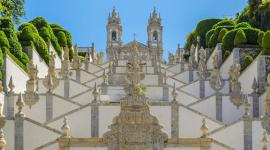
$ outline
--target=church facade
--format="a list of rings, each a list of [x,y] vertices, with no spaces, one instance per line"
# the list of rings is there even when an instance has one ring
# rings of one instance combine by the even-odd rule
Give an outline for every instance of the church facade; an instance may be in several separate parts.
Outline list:
[[[106,27],[107,35],[106,53],[107,59],[103,59],[103,52],[97,53],[93,45],[89,47],[74,47],[73,61],[69,60],[69,49],[64,47],[64,54],[62,59],[55,55],[55,51],[52,47],[49,65],[44,65],[37,59],[33,59],[33,64],[28,65],[29,74],[22,72],[10,58],[6,55],[6,79],[1,96],[3,100],[1,107],[3,111],[0,115],[0,148],[8,150],[257,150],[270,148],[268,139],[270,128],[270,87],[270,78],[268,74],[268,64],[269,58],[265,56],[259,56],[243,73],[239,64],[241,53],[241,49],[234,49],[231,55],[226,60],[222,60],[222,50],[219,43],[212,52],[197,45],[191,46],[189,60],[184,59],[184,50],[178,47],[175,54],[170,53],[168,63],[165,63],[162,59],[164,51],[163,46],[163,32],[162,19],[155,8],[148,19],[147,33],[148,39],[145,45],[135,39],[125,44],[122,43],[122,29],[121,18],[114,8],[108,18],[108,22]],[[78,55],[80,51],[86,53],[85,60],[81,61]],[[38,56],[34,47],[27,47],[28,51],[33,51],[33,55]]]

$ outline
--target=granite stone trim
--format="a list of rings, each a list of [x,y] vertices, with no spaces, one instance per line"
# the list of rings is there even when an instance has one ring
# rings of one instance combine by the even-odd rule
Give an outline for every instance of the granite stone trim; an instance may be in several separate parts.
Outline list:
[[[94,105],[94,107],[92,104],[91,109],[91,137],[99,137],[99,107],[98,105]]]
[[[51,92],[47,92],[46,95],[46,121],[49,121],[53,119],[53,96]]]
[[[179,138],[179,104],[178,106],[176,101],[176,103],[174,102],[172,102],[171,105],[171,137],[174,138]]]
[[[65,78],[64,81],[64,97],[65,99],[69,99],[70,93],[69,94],[70,86],[70,79],[69,78]]]
[[[15,94],[13,93],[8,93],[6,97],[5,95],[5,104],[7,104],[3,106],[6,108],[6,114],[7,112],[6,117],[9,118],[13,118],[14,116],[14,110],[15,98]]]
[[[199,90],[200,94],[199,92],[200,95],[200,97],[202,100],[205,96],[205,80],[201,79],[199,81],[200,92]]]
[[[15,147],[15,150],[24,150],[24,117],[20,115],[16,115],[15,118],[14,122],[15,126],[14,124],[15,129],[14,127],[15,139],[14,143]]]
[[[259,94],[256,92],[254,92],[251,94],[253,106],[253,117],[258,118],[260,117],[259,112],[260,112],[259,103]]]
[[[219,93],[217,93],[216,98],[216,118],[217,120],[222,122],[223,118],[223,112],[222,99],[222,95]]]
[[[80,82],[81,80],[81,73],[80,69],[76,69],[75,73],[76,71],[76,81]]]
[[[245,117],[243,118],[244,126],[244,150],[252,150],[252,119],[249,118],[251,117]]]

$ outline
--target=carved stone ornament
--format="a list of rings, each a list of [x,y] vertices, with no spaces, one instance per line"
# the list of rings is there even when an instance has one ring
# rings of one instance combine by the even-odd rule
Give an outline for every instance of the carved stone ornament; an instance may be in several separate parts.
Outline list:
[[[108,150],[160,150],[164,150],[164,143],[168,138],[167,134],[161,131],[162,128],[159,124],[158,119],[150,114],[150,110],[144,92],[143,88],[140,84],[140,82],[143,78],[144,74],[142,71],[142,67],[144,64],[140,63],[138,55],[138,51],[135,44],[133,51],[133,56],[129,62],[128,65],[127,77],[130,83],[129,88],[129,93],[120,100],[121,111],[120,114],[113,119],[113,123],[109,127],[110,131],[107,132],[103,135],[108,143]]]
[[[243,95],[241,91],[241,84],[238,80],[240,75],[241,67],[239,63],[238,64],[236,60],[234,60],[233,64],[230,68],[229,72],[230,80],[231,90],[230,99],[233,104],[238,108],[239,108],[239,107],[243,102]]]
[[[268,74],[267,78],[267,82],[266,95],[264,101],[264,113],[265,113],[261,121],[262,125],[262,127],[266,130],[269,135],[270,133],[270,74]]]
[[[69,49],[66,45],[66,47],[64,47],[64,60],[62,60],[62,64],[61,69],[59,73],[59,75],[63,77],[63,78],[67,78],[72,75],[72,72],[70,72],[70,68],[69,53]]]
[[[48,89],[48,92],[52,92],[57,86],[58,88],[59,83],[59,79],[56,77],[55,68],[55,59],[54,61],[55,56],[52,52],[50,56],[49,63],[48,73],[45,77],[43,81],[43,85]]]
[[[218,92],[223,88],[225,83],[220,74],[220,72],[218,66],[218,55],[216,54],[213,59],[213,69],[210,76],[210,86],[217,92]]]
[[[6,123],[5,117],[2,113],[3,110],[2,109],[3,105],[1,103],[0,105],[0,150],[4,149],[7,143],[4,137],[4,133],[3,129]]]
[[[32,64],[27,64],[28,69],[28,73],[29,79],[26,83],[26,90],[23,96],[24,96],[24,101],[26,105],[30,108],[39,101],[39,96],[37,92],[37,72],[38,74],[37,66],[36,66],[31,63]]]
[[[198,74],[200,78],[201,79],[205,80],[207,78],[208,74],[206,62],[206,53],[205,49],[201,48],[199,51],[199,56],[200,60],[199,58],[198,70]]]
[[[192,44],[190,51],[189,62],[189,69],[192,70],[196,68],[195,52],[195,46]]]
[[[81,65],[82,66],[80,58],[79,58],[77,45],[74,46],[74,51],[72,65],[71,64],[72,68],[73,69],[80,69]]]

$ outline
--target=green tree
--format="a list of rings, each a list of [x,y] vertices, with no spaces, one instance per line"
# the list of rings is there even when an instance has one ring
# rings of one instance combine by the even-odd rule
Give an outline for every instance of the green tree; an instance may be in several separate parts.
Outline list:
[[[248,41],[247,40],[245,33],[242,29],[239,29],[236,34],[235,37],[234,42],[234,46],[238,46],[242,44],[244,44]]]
[[[16,24],[19,24],[20,22],[19,18],[25,16],[24,4],[24,0],[1,0],[0,3],[0,14],[3,18],[4,17],[12,18]]]

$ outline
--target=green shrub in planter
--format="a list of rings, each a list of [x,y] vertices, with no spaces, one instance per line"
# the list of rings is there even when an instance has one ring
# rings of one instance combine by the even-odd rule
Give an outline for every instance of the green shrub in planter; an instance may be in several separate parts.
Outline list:
[[[247,68],[253,61],[253,60],[252,56],[248,55],[247,54],[244,58],[243,63],[241,66],[241,70],[243,70]]]
[[[234,46],[238,46],[246,43],[247,41],[246,35],[245,34],[243,30],[241,29],[239,29],[236,34],[234,40]]]

